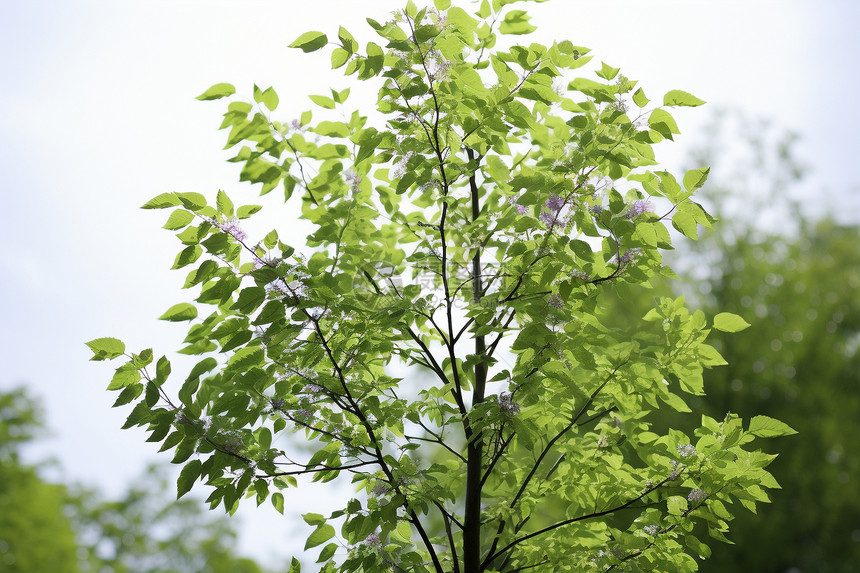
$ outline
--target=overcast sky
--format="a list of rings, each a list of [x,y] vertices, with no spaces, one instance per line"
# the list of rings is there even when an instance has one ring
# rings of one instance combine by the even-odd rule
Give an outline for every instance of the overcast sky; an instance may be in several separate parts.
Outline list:
[[[167,213],[138,210],[147,199],[164,191],[195,191],[211,197],[221,187],[238,203],[256,203],[254,190],[238,183],[238,166],[224,162],[224,133],[218,131],[223,102],[197,102],[193,98],[213,83],[227,81],[248,97],[253,84],[276,87],[282,101],[274,117],[287,121],[312,106],[306,95],[353,86],[353,80],[329,72],[327,51],[307,56],[286,46],[306,29],[334,32],[343,23],[363,44],[372,38],[365,16],[381,19],[402,3],[385,0],[245,1],[205,0],[110,0],[24,1],[3,0],[0,22],[0,179],[4,247],[0,250],[0,295],[6,304],[0,324],[0,390],[24,383],[45,401],[53,437],[38,454],[58,457],[69,479],[95,483],[116,494],[153,459],[167,464],[140,432],[119,430],[128,410],[110,410],[114,397],[105,392],[111,367],[89,361],[85,341],[102,336],[118,336],[134,350],[149,347],[169,355],[180,346],[185,327],[154,320],[168,307],[189,297],[179,289],[186,272],[168,272],[179,246],[171,233],[159,229]],[[855,100],[858,91],[860,3],[854,1],[554,0],[532,8],[538,30],[527,42],[569,39],[637,81],[654,100],[670,89],[684,89],[709,102],[709,106],[677,114],[683,136],[657,153],[675,167],[710,116],[708,108],[737,108],[803,134],[803,158],[843,211],[860,207],[854,168],[860,155]],[[300,511],[318,509],[319,499],[304,494],[288,498],[287,519],[268,509],[243,511],[243,548],[270,562],[291,548],[283,539]],[[269,213],[249,233],[264,233],[272,225],[295,230],[294,213],[280,206],[275,192],[266,201]],[[821,201],[822,195],[809,193],[809,203]]]

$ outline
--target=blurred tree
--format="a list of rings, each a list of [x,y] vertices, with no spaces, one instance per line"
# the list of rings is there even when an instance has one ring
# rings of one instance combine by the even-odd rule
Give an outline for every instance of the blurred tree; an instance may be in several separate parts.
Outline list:
[[[212,518],[198,501],[187,498],[177,502],[172,499],[172,487],[165,475],[151,469],[117,500],[108,500],[98,491],[77,486],[67,486],[48,483],[39,476],[39,467],[22,464],[19,455],[20,446],[37,438],[42,427],[42,415],[37,401],[23,389],[0,392],[0,570],[4,573],[125,573],[262,573],[255,561],[235,555],[236,533],[226,518]]]
[[[40,427],[41,414],[34,401],[21,388],[0,394],[0,570],[9,573],[73,573],[78,571],[74,533],[63,511],[64,491],[62,487],[44,482],[33,467],[23,464],[19,457],[19,445],[32,439]]]
[[[102,494],[90,489],[76,488],[69,499],[70,514],[82,548],[83,561],[82,570],[97,573],[165,573],[169,572],[208,573],[261,573],[261,569],[254,561],[235,555],[236,533],[226,518],[211,518],[198,499],[187,498],[176,501],[172,495],[172,480],[162,471],[153,466],[118,500],[106,500]]]

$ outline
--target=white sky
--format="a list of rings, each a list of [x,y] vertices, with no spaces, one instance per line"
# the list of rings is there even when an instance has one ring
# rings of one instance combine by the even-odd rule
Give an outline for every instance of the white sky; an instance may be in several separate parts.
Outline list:
[[[0,324],[0,389],[24,383],[45,400],[54,437],[39,453],[58,457],[70,478],[98,484],[115,494],[151,460],[169,463],[139,432],[118,430],[129,410],[110,410],[114,396],[104,391],[111,368],[89,361],[85,341],[101,336],[119,336],[133,349],[155,346],[156,355],[175,351],[184,335],[184,327],[154,320],[169,306],[189,298],[180,289],[186,272],[168,272],[179,245],[170,233],[159,229],[167,213],[138,210],[148,198],[165,191],[196,191],[211,197],[221,187],[239,204],[258,202],[254,191],[238,182],[238,166],[224,162],[224,133],[217,131],[224,102],[197,102],[193,98],[214,82],[228,81],[249,97],[252,84],[275,87],[282,101],[275,117],[289,120],[312,106],[306,95],[354,85],[353,81],[328,72],[328,51],[306,56],[285,46],[310,28],[332,33],[342,23],[363,43],[372,38],[363,17],[385,18],[401,1],[316,0],[312,3],[223,0],[26,0],[1,0],[0,19],[0,192],[4,231],[0,255],[0,300],[7,301]],[[709,117],[708,107],[736,107],[804,134],[803,157],[845,209],[860,207],[854,166],[859,156],[855,99],[858,91],[860,3],[851,1],[555,0],[531,8],[538,31],[525,42],[570,39],[637,81],[654,101],[669,89],[685,89],[711,105],[677,114],[683,134],[672,147],[657,151],[673,166]],[[297,511],[319,510],[320,498],[304,493],[288,498],[288,519],[266,509],[242,511],[245,527],[241,547],[268,562],[292,548],[285,536],[290,532],[308,533],[297,522]],[[265,224],[295,229],[294,214],[280,207],[274,191]],[[250,227],[252,236],[266,227]]]

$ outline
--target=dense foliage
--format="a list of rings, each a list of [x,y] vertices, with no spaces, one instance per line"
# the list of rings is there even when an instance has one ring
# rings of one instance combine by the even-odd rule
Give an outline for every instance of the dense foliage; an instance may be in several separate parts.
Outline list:
[[[232,511],[245,496],[283,508],[281,489],[295,486],[298,474],[326,482],[350,474],[360,493],[331,515],[304,514],[312,529],[305,548],[319,547],[324,571],[569,571],[600,570],[693,571],[710,550],[694,529],[696,522],[722,540],[736,503],[753,509],[777,483],[764,468],[774,457],[758,450],[754,440],[794,433],[787,425],[762,415],[745,423],[733,413],[705,418],[693,432],[652,427],[653,416],[666,408],[686,412],[685,396],[703,394],[703,369],[725,363],[706,339],[712,329],[735,333],[749,325],[739,316],[721,311],[712,320],[685,307],[683,298],[663,298],[642,317],[628,316],[632,328],[614,328],[603,319],[606,285],[645,284],[655,276],[675,274],[663,264],[661,251],[672,247],[667,223],[691,239],[714,221],[691,197],[707,178],[707,168],[689,170],[680,182],[656,166],[652,145],[679,133],[668,108],[705,103],[677,89],[653,104],[636,83],[605,63],[596,67],[597,80],[573,76],[590,61],[588,50],[568,42],[496,48],[500,36],[533,32],[526,11],[509,8],[510,0],[483,1],[475,14],[438,0],[434,10],[409,5],[387,22],[368,21],[383,41],[361,48],[348,31],[340,27],[331,55],[333,68],[379,84],[378,120],[347,109],[348,89],[311,97],[324,119],[315,121],[310,111],[291,123],[271,119],[280,102],[274,90],[254,87],[253,102],[231,101],[222,125],[242,167],[240,179],[261,184],[265,194],[282,185],[288,204],[314,227],[301,250],[286,242],[278,231],[250,239],[240,225],[260,207],[236,205],[220,190],[213,205],[196,193],[164,193],[143,207],[173,209],[166,224],[184,245],[173,267],[191,267],[185,286],[196,291],[195,303],[175,304],[161,318],[192,323],[182,353],[202,357],[178,388],[170,384],[171,362],[148,349],[129,354],[116,338],[88,342],[96,360],[126,357],[108,387],[119,392],[116,406],[135,403],[125,427],[144,426],[183,469],[177,485],[181,496],[199,480],[211,487],[210,504]],[[313,449],[307,458],[272,444],[285,432],[298,432]],[[330,45],[327,35],[309,31],[292,44],[308,53]],[[234,86],[218,83],[199,97],[205,100],[231,97]],[[563,516],[544,522],[552,508],[563,508]]]

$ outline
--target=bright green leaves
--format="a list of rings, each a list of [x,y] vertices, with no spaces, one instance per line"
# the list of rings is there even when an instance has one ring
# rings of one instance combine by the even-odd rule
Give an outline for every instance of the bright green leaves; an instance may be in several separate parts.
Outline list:
[[[751,326],[741,317],[732,313],[724,312],[716,315],[713,324],[715,329],[725,332],[739,332]]]
[[[162,193],[141,206],[142,209],[159,209],[182,205],[175,193]]]
[[[663,104],[665,106],[678,106],[695,107],[705,104],[706,102],[684,91],[678,90],[671,90],[665,94]]]
[[[596,75],[606,80],[613,80],[618,74],[621,68],[615,68],[610,66],[603,61],[601,64],[601,69],[596,72]]]
[[[692,192],[702,187],[707,180],[710,171],[710,167],[693,169],[686,172],[683,179],[684,186],[687,191]]]
[[[649,127],[666,139],[673,140],[673,134],[680,134],[680,131],[673,117],[666,111],[662,109],[656,109],[649,115]]]
[[[748,432],[758,437],[767,438],[771,438],[792,435],[798,433],[786,424],[778,420],[763,415],[759,415],[754,417],[750,420]]]
[[[97,338],[85,344],[93,351],[94,355],[90,360],[97,361],[109,360],[122,355],[125,351],[125,346],[123,342],[115,338]]]
[[[651,101],[646,97],[642,88],[637,88],[632,97],[635,104],[640,108],[644,108]]]
[[[187,303],[181,303],[171,307],[158,319],[173,322],[178,322],[192,320],[197,317],[197,310],[194,305]]]
[[[519,35],[525,35],[534,31],[538,28],[530,24],[530,17],[524,10],[510,10],[505,16],[499,27],[500,34]]]
[[[234,86],[228,83],[219,83],[212,86],[196,98],[196,99],[204,101],[219,99],[233,95],[236,91]]]
[[[279,99],[276,93],[272,87],[270,87],[265,90],[261,90],[258,86],[254,85],[253,92],[254,99],[257,103],[261,103],[267,107],[270,111],[274,111],[277,107],[279,103]]]
[[[306,53],[316,51],[322,48],[328,43],[328,39],[325,34],[320,32],[310,31],[301,35],[293,42],[288,46],[292,48],[298,48]]]
[[[164,229],[173,230],[181,229],[185,227],[194,220],[194,214],[182,209],[177,209],[171,213],[167,221],[163,227]]]

